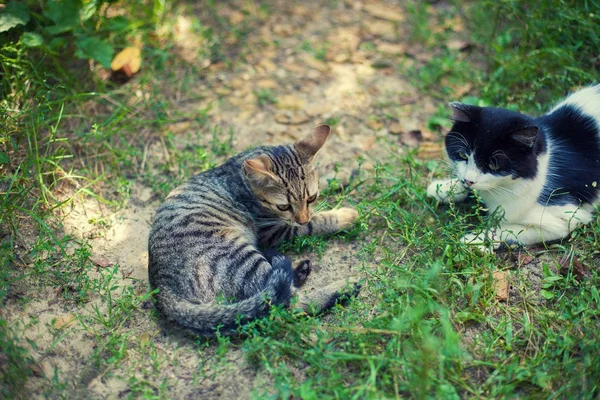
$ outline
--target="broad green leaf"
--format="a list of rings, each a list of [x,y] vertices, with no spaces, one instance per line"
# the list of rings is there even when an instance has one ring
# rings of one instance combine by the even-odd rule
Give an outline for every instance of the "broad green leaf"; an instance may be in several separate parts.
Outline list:
[[[20,25],[25,25],[29,21],[30,17],[28,7],[24,3],[20,2],[9,2],[4,8],[0,8],[0,32],[4,32],[10,29]]]
[[[92,17],[96,12],[97,11],[98,1],[96,0],[87,0],[89,1],[84,1],[84,2],[80,9],[79,13],[81,20],[81,21],[85,21]]]
[[[75,54],[78,58],[85,59],[92,59],[98,61],[106,68],[110,68],[110,66],[114,50],[113,46],[108,42],[95,37],[81,37],[76,40],[76,50]]]
[[[79,12],[82,6],[81,0],[49,0],[43,10],[43,15],[52,21],[55,25],[44,28],[48,33],[54,35],[68,31],[78,26],[80,20],[79,17],[80,16]]]
[[[0,164],[6,164],[10,163],[10,159],[7,154],[1,151],[0,152]]]
[[[50,51],[55,52],[56,52],[60,50],[66,46],[67,42],[67,40],[63,37],[56,37],[58,38],[53,38],[49,43],[47,47]]]
[[[540,293],[545,299],[549,300],[555,297],[555,294],[551,292],[545,290],[541,290]]]
[[[126,18],[122,16],[115,16],[117,17],[110,18],[105,20],[105,28],[112,33],[118,33],[126,31],[130,29],[130,21]]]
[[[42,36],[36,33],[30,32],[26,32],[21,36],[20,40],[25,46],[30,47],[38,47],[42,45],[43,45],[44,41]]]

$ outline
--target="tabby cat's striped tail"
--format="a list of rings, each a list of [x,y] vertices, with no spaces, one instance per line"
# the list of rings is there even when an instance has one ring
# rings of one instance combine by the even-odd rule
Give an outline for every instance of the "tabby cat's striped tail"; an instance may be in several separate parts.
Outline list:
[[[266,316],[272,306],[281,305],[290,306],[291,288],[294,277],[290,261],[285,257],[276,257],[271,260],[273,269],[267,280],[263,289],[253,296],[238,302],[229,304],[201,303],[193,303],[176,295],[167,288],[162,288],[157,295],[157,305],[161,312],[170,319],[202,336],[211,336],[216,334],[217,329],[225,335],[234,333],[239,325],[246,323],[253,319]]]

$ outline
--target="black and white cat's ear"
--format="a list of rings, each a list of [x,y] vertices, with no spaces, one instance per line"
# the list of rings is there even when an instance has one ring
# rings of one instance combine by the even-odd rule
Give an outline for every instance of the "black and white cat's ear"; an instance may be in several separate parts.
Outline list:
[[[527,126],[529,127],[522,128],[512,133],[511,136],[515,141],[528,147],[533,147],[536,142],[539,130],[538,126]]]
[[[470,110],[471,106],[458,102],[452,102],[448,104],[452,111],[451,119],[455,122],[472,122],[472,117]]]
[[[325,143],[331,132],[331,128],[327,125],[319,125],[312,130],[308,136],[300,140],[294,144],[295,149],[298,152],[305,162],[310,162],[317,153],[322,147]]]
[[[278,180],[277,176],[273,173],[272,169],[272,165],[271,161],[269,157],[265,155],[261,155],[256,158],[245,160],[243,167],[245,173],[248,178],[254,181],[258,182],[262,182],[266,180]]]

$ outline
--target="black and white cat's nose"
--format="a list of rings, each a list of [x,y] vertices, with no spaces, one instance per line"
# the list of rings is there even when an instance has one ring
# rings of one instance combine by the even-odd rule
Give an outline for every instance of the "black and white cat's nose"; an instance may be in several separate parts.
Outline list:
[[[464,179],[462,179],[462,183],[467,187],[471,187],[475,182],[470,180]]]

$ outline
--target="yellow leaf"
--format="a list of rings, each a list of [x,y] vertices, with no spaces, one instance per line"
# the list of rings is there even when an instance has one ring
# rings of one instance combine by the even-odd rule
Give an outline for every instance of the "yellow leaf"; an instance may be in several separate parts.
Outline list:
[[[77,319],[76,319],[75,315],[72,314],[56,319],[53,324],[54,328],[59,330],[68,328],[78,323]]]
[[[111,63],[111,69],[114,71],[122,71],[129,77],[138,72],[141,66],[141,49],[137,47],[127,47],[115,56]]]

